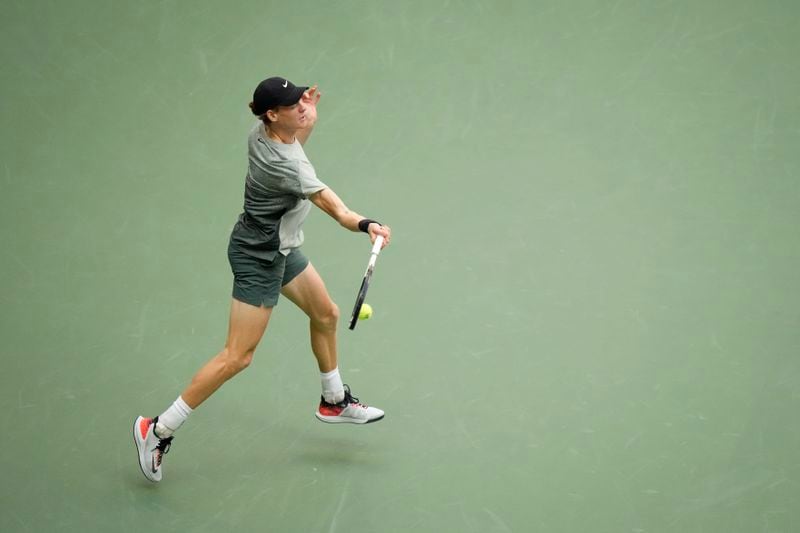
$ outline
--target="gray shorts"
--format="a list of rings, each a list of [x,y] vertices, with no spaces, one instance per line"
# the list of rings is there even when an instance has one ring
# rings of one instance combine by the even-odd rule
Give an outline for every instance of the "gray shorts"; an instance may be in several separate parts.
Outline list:
[[[290,282],[306,268],[309,263],[308,259],[297,249],[292,249],[288,256],[278,253],[272,261],[252,257],[231,244],[228,248],[228,256],[234,278],[232,295],[235,299],[254,306],[274,307],[278,301],[281,288]]]

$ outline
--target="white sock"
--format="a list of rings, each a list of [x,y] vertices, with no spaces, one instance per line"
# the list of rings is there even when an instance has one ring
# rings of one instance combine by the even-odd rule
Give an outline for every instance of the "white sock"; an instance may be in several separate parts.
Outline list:
[[[155,430],[156,435],[161,438],[168,438],[182,425],[193,411],[185,402],[180,395],[165,412],[159,415]]]
[[[322,394],[325,401],[333,404],[338,403],[344,400],[344,389],[341,377],[340,376],[338,366],[333,370],[326,373],[320,373],[322,386]]]

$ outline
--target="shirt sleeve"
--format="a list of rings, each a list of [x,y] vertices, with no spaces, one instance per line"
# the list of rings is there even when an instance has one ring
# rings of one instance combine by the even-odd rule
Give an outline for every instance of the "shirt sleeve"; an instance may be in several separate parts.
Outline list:
[[[299,162],[298,176],[299,178],[301,192],[304,197],[308,197],[328,187],[318,179],[314,168],[310,162],[301,160]]]

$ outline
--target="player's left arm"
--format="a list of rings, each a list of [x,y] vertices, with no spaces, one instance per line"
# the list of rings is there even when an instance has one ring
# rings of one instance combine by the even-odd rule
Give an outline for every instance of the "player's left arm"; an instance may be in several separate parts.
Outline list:
[[[321,93],[315,84],[314,86],[307,89],[301,98],[301,102],[306,106],[306,110],[305,114],[307,119],[305,127],[297,131],[296,137],[301,144],[305,145],[312,132],[317,119],[317,104],[320,99]]]

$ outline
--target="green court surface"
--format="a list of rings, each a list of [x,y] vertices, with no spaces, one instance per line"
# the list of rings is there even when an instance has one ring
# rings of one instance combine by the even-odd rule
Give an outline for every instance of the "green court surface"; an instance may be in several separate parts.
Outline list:
[[[0,376],[0,531],[7,532],[625,532],[800,532],[800,61],[800,3],[785,1],[535,1],[123,2],[34,0],[0,5],[0,186],[1,371]],[[306,150],[320,177],[355,210],[392,225],[395,239],[381,255],[368,299],[376,313],[353,332],[340,323],[340,368],[358,397],[387,411],[385,421],[365,427],[324,425],[314,418],[320,383],[302,313],[282,299],[251,367],[199,408],[176,436],[158,486],[141,476],[130,434],[134,417],[161,413],[225,340],[231,285],[226,241],[242,205],[251,90],[270,74],[321,87],[320,120]],[[344,316],[348,317],[369,254],[369,242],[315,210],[307,222],[305,251],[320,272]]]

